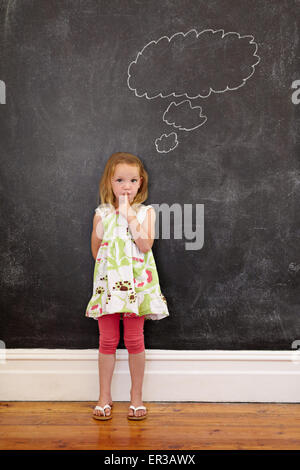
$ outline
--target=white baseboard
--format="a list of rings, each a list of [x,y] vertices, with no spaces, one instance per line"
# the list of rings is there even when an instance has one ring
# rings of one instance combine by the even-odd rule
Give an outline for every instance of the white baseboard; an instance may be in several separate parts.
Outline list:
[[[146,350],[146,359],[143,392],[143,401],[161,401],[178,402],[182,401],[205,402],[269,402],[300,403],[300,351],[232,351],[224,350],[200,351]],[[98,362],[98,350],[28,349],[7,349],[1,351],[0,362],[0,401],[98,401],[99,389]],[[112,384],[112,397],[114,401],[129,401],[129,392],[131,383],[128,362],[128,353],[125,348],[116,352],[116,362]]]

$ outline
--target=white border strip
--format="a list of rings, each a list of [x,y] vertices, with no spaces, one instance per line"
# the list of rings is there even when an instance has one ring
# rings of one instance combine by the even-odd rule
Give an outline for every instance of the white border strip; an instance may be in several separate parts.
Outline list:
[[[162,401],[229,402],[282,402],[300,403],[300,362],[299,351],[239,351],[217,350],[190,351],[164,350],[146,350],[146,359],[143,392],[143,401]],[[7,349],[0,363],[0,401],[97,401],[99,393],[98,350],[30,349]],[[129,401],[129,392],[131,384],[127,349],[117,350],[115,369],[112,384],[112,396],[114,401]]]
[[[157,361],[163,360],[176,361],[197,361],[201,360],[220,361],[273,361],[288,361],[297,362],[296,356],[300,365],[300,353],[296,354],[296,351],[289,350],[281,351],[268,351],[246,350],[242,351],[214,350],[146,350],[146,360]],[[98,349],[75,350],[57,349],[33,349],[5,349],[6,360],[67,360],[71,361],[84,360],[98,360]],[[117,349],[117,360],[128,360],[128,354],[126,349]]]

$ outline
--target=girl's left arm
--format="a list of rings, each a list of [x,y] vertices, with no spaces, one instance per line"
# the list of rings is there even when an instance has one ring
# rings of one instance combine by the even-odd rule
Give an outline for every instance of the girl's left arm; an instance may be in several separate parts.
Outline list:
[[[155,221],[156,215],[154,210],[152,207],[147,210],[145,219],[142,224],[139,223],[135,215],[128,215],[127,219],[128,223],[130,229],[135,242],[141,252],[145,253],[151,250],[152,246],[154,242],[155,234]]]

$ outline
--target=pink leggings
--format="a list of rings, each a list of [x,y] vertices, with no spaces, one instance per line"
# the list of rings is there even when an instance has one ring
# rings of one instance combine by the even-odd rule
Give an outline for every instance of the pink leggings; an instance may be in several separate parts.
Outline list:
[[[121,313],[115,313],[113,314],[108,314],[98,318],[99,334],[100,334],[99,341],[99,352],[105,354],[115,354],[120,338],[120,332],[119,325]],[[124,343],[129,353],[136,354],[145,350],[144,341],[144,324],[145,316],[132,318],[123,318],[124,336]]]

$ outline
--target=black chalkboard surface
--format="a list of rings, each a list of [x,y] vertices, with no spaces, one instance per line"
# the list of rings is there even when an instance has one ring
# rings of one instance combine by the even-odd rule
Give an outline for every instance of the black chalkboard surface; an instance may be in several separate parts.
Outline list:
[[[8,348],[54,348],[81,349],[98,347],[98,324],[85,316],[85,309],[91,295],[94,263],[89,246],[94,212],[99,202],[98,184],[107,159],[113,152],[126,151],[140,156],[149,175],[149,197],[145,204],[190,205],[193,209],[193,222],[189,228],[195,230],[195,211],[197,203],[204,208],[204,243],[200,250],[186,250],[186,236],[175,238],[171,220],[170,238],[163,238],[159,232],[153,246],[162,292],[167,299],[170,315],[167,319],[145,322],[145,349],[202,350],[206,349],[249,350],[291,350],[293,340],[300,339],[300,220],[299,211],[300,181],[298,132],[299,128],[299,108],[292,99],[292,83],[299,78],[299,1],[223,0],[158,0],[14,1],[2,0],[0,4],[1,156],[1,298],[0,338]]]

